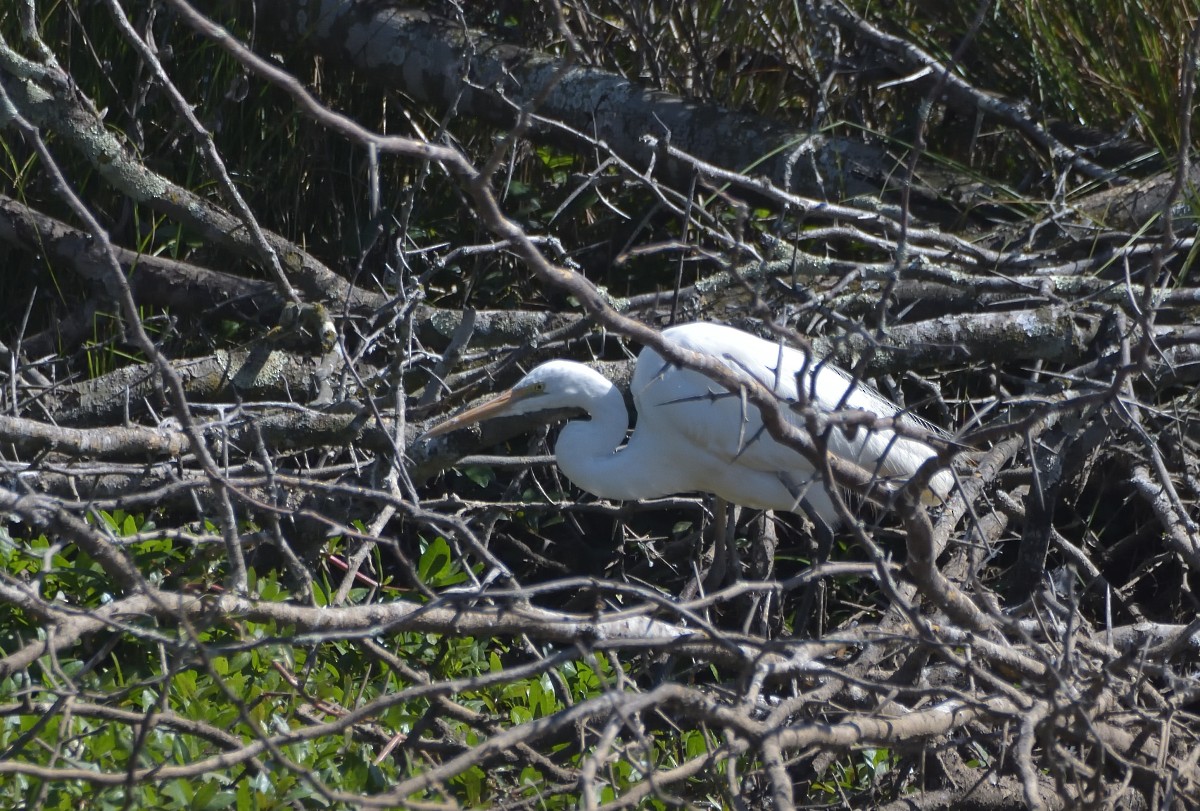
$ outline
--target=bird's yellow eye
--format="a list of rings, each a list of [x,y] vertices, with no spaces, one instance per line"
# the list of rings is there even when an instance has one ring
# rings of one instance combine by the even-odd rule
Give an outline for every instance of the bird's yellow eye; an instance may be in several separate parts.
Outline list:
[[[531,382],[512,389],[512,395],[517,398],[525,398],[541,394],[545,391],[545,382]]]

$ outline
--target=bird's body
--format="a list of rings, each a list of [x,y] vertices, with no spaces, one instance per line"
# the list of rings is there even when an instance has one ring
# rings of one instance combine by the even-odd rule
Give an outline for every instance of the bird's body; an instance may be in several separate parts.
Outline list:
[[[557,464],[578,487],[606,499],[633,500],[697,491],[716,494],[731,502],[759,509],[796,510],[803,498],[827,523],[838,523],[834,502],[806,456],[768,436],[757,408],[700,373],[669,364],[649,346],[640,352],[631,386],[638,424],[626,443],[628,416],[620,390],[603,376],[582,364],[559,360],[540,365],[502,397],[440,425],[429,433],[438,434],[488,417],[573,407],[586,411],[591,419],[566,423],[555,447]],[[801,402],[830,411],[840,408],[855,409],[924,426],[885,398],[829,364],[807,364],[805,353],[720,324],[694,323],[663,330],[663,336],[684,349],[711,356],[754,377],[786,405]],[[846,432],[836,427],[826,434],[829,452],[883,478],[908,479],[935,451],[924,442],[896,435],[893,431],[862,428]],[[931,482],[931,491],[944,498],[953,484],[949,472],[940,471]],[[787,409],[788,419],[803,429],[802,417]]]

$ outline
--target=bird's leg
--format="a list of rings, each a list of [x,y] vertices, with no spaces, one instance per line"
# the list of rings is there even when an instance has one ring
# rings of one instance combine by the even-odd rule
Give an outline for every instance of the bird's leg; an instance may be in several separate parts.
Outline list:
[[[820,480],[814,477],[802,483],[796,482],[788,473],[778,473],[780,480],[796,500],[796,505],[803,513],[813,527],[811,536],[814,547],[813,561],[814,565],[827,561],[832,549],[834,538],[833,529],[828,523],[806,498],[808,492],[813,486],[822,487]],[[802,617],[815,616],[817,627],[813,632],[818,634],[823,632],[823,608],[817,615],[813,614],[813,605],[819,601],[823,607],[826,592],[825,581],[822,579],[810,584],[805,589],[797,616]]]
[[[811,633],[818,637],[825,633],[826,602],[828,597],[827,581],[822,577],[808,584],[804,589],[796,616],[810,618],[813,623]],[[831,526],[806,502],[802,502],[802,509],[814,528],[811,539],[814,548],[813,565],[820,565],[828,560],[833,546],[834,536]]]
[[[713,506],[714,518],[712,543],[714,547],[714,556],[713,563],[705,577],[704,587],[709,591],[718,589],[739,577],[740,561],[736,547],[736,524],[739,513],[739,508],[719,496],[714,496]]]
[[[741,579],[741,564],[740,557],[737,547],[737,535],[736,530],[741,508],[735,504],[729,503],[726,510],[727,514],[726,529],[724,536],[724,540],[726,547],[725,555],[729,572],[726,578],[727,583],[733,583]]]
[[[713,495],[713,514],[712,543],[714,551],[713,562],[704,578],[704,587],[706,592],[717,589],[723,584],[728,567],[728,551],[726,538],[728,531],[726,517],[729,510],[729,503],[721,497]]]
[[[817,562],[822,563],[826,561],[832,548],[834,536],[833,529],[829,522],[823,517],[821,513],[806,496],[809,490],[813,487],[821,488],[824,486],[820,479],[814,477],[805,482],[799,492],[795,489],[796,485],[785,482],[791,492],[797,497],[798,505],[814,526],[814,537],[817,542]]]
[[[832,549],[834,538],[833,529],[809,503],[806,501],[801,504],[806,516],[814,526],[814,539],[816,543],[816,551],[815,562],[823,563],[828,560]]]
[[[821,563],[827,558],[829,550],[832,548],[833,532],[832,528],[807,498],[809,490],[815,486],[819,488],[823,486],[822,481],[814,476],[801,483],[796,481],[792,476],[785,472],[779,472],[777,476],[795,499],[795,504],[792,511],[797,512],[797,506],[814,525],[814,533],[818,541],[818,554],[824,549],[824,556],[820,558]]]
[[[765,581],[771,579],[774,573],[775,555],[778,543],[775,516],[770,510],[759,513],[745,525],[747,546],[750,552],[746,575],[751,581]],[[765,638],[771,638],[779,626],[776,595],[772,591],[742,595],[734,599],[732,606],[734,615],[744,617],[741,630],[745,634],[757,633]]]

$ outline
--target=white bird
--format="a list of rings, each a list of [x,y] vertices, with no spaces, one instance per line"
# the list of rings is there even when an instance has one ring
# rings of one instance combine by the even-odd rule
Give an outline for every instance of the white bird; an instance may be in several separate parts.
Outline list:
[[[657,352],[646,346],[639,355],[631,387],[637,414],[637,427],[626,443],[630,419],[620,390],[604,376],[580,363],[555,359],[533,369],[510,390],[431,429],[425,437],[434,437],[489,418],[572,408],[584,410],[591,420],[568,422],[561,431],[555,448],[556,462],[573,484],[603,499],[636,500],[689,492],[706,492],[750,508],[797,511],[801,500],[832,527],[840,523],[832,498],[808,458],[770,437],[755,406],[698,372],[668,364]],[[802,402],[830,412],[840,409],[858,409],[938,434],[936,430],[829,363],[806,364],[807,354],[721,324],[693,323],[665,329],[662,336],[684,349],[712,356],[756,378],[786,405]],[[837,427],[828,432],[827,451],[881,478],[905,481],[936,451],[923,441],[860,426],[847,432]],[[932,503],[949,495],[954,480],[948,470],[936,472],[924,499]],[[803,429],[802,416],[785,409],[789,421]]]

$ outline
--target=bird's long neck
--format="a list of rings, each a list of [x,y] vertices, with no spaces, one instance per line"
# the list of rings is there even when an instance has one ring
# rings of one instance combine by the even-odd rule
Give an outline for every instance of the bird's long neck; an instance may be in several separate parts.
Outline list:
[[[555,448],[557,463],[566,476],[579,487],[602,498],[618,500],[634,500],[654,495],[655,483],[647,479],[650,467],[639,458],[639,443],[633,440],[628,447],[621,447],[629,425],[629,419],[622,394],[609,382],[608,389],[601,394],[594,394],[578,405],[589,413],[591,420],[570,422],[562,429]]]

